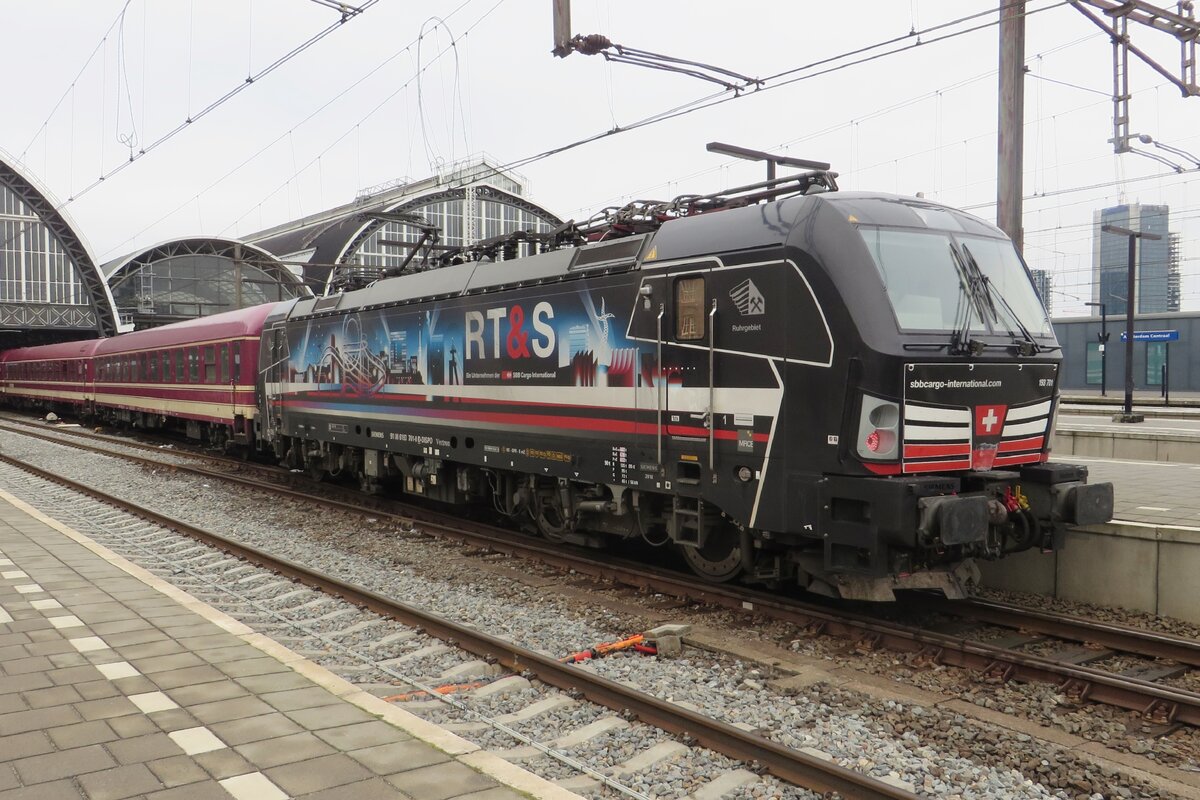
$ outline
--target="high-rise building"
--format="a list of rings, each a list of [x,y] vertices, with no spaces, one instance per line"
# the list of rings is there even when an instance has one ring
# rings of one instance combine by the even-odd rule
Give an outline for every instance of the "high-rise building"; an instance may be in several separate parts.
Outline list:
[[[1094,211],[1092,301],[1105,304],[1106,312],[1111,315],[1127,314],[1128,264],[1129,236],[1103,230],[1104,225],[1112,225],[1134,231],[1159,235],[1159,239],[1139,238],[1136,243],[1135,272],[1135,308],[1138,313],[1157,313],[1179,310],[1178,289],[1172,294],[1172,286],[1178,286],[1178,269],[1177,258],[1172,282],[1169,229],[1169,207],[1165,205],[1126,204]],[[1093,307],[1093,314],[1099,314],[1098,308]]]
[[[1046,310],[1048,316],[1052,315],[1052,297],[1053,281],[1052,276],[1048,270],[1032,269],[1031,273],[1036,292]]]
[[[1174,232],[1169,235],[1168,268],[1168,311],[1176,312],[1180,310],[1181,298],[1180,268],[1182,245],[1182,237],[1180,233]]]

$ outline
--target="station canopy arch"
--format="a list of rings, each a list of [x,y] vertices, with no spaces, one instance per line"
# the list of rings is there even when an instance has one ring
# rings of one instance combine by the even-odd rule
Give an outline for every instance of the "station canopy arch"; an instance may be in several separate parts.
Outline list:
[[[421,237],[421,226],[400,218],[415,217],[439,229],[439,247],[456,247],[520,231],[544,233],[562,225],[558,217],[522,196],[527,191],[525,179],[498,167],[487,158],[476,158],[446,167],[436,175],[422,180],[400,179],[361,192],[354,202],[245,237],[279,256],[286,263],[302,267],[307,283],[319,292],[331,290],[341,276],[357,273],[367,280],[378,276],[386,269],[399,268],[413,249],[401,243],[415,244]],[[517,249],[519,255],[529,255],[531,244],[522,242]]]
[[[136,330],[311,294],[297,275],[285,267],[275,256],[259,247],[231,239],[207,237],[190,237],[171,240],[112,261],[103,267],[120,319],[132,322]]]
[[[0,346],[4,347],[111,336],[118,332],[118,319],[106,282],[86,242],[63,209],[37,181],[0,150],[0,336]]]

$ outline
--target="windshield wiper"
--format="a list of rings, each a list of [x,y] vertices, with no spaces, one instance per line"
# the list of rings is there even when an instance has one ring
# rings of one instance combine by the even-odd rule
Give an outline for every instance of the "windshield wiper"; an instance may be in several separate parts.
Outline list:
[[[1018,344],[1019,355],[1026,357],[1034,355],[1042,350],[1018,315],[1002,294],[994,289],[990,279],[981,269],[967,245],[963,244],[962,249],[965,262],[969,269],[977,275],[979,283],[995,319],[999,322],[999,315],[996,311],[994,301],[998,299],[1000,303],[1017,327],[1023,340]]]
[[[977,280],[951,241],[948,246],[960,283],[960,290],[955,320],[955,329],[950,342],[949,353],[953,355],[981,355],[986,345],[980,340],[970,338],[970,329],[973,312],[980,311],[979,292]]]

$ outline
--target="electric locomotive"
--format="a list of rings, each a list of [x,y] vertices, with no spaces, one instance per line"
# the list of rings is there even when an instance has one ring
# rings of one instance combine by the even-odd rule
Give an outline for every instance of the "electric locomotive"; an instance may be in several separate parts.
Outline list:
[[[1030,547],[1053,548],[1068,527],[1108,521],[1112,512],[1112,485],[1088,483],[1086,467],[1049,462],[1060,358],[1054,334],[1022,260],[1003,233],[981,219],[923,199],[836,190],[833,173],[816,171],[709,196],[629,205],[591,226],[564,228],[538,241],[541,253],[510,259],[517,236],[482,244],[453,262],[430,255],[428,266],[340,292],[276,307],[263,324],[257,437],[291,467],[353,476],[369,491],[395,490],[447,503],[484,505],[554,541],[599,546],[614,536],[673,546],[704,579],[788,583],[842,597],[885,600],[898,588],[930,588],[961,598],[979,578],[973,559],[993,559]]]

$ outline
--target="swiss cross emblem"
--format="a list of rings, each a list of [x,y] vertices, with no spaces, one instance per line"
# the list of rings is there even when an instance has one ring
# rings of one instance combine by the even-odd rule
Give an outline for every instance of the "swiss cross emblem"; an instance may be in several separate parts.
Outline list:
[[[980,405],[975,408],[975,433],[976,437],[999,436],[1002,432],[1008,406],[1002,405]]]

